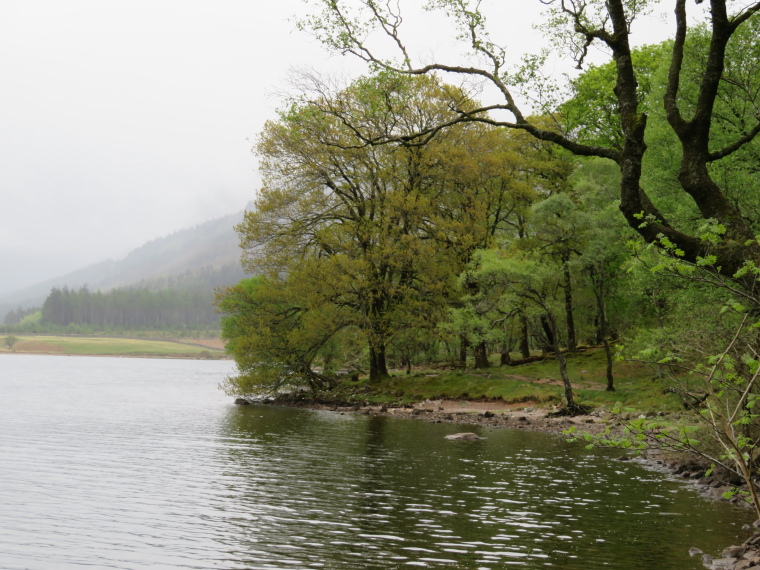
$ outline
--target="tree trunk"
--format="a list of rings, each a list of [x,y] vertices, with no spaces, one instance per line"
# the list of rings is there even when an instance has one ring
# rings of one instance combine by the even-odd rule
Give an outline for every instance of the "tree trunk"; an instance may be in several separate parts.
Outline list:
[[[490,363],[488,359],[488,349],[486,341],[482,341],[475,345],[474,349],[475,369],[484,369],[490,367]]]
[[[609,344],[608,337],[606,313],[606,308],[604,299],[605,295],[605,271],[603,266],[597,271],[593,266],[589,270],[592,282],[592,288],[596,299],[597,305],[598,333],[601,337],[604,345],[607,364],[606,367],[606,374],[607,382],[606,391],[615,391],[613,375],[613,361],[611,348]]]
[[[467,352],[470,345],[469,341],[465,334],[460,335],[460,341],[459,360],[461,368],[466,368],[467,356]]]
[[[603,339],[607,363],[606,368],[606,374],[607,382],[606,391],[615,391],[613,373],[613,361],[611,348],[606,336]]]
[[[588,413],[589,409],[585,406],[581,406],[575,402],[571,383],[567,371],[567,365],[565,356],[561,351],[557,341],[557,331],[556,320],[552,314],[547,313],[546,317],[542,317],[552,334],[554,341],[552,346],[559,365],[560,374],[563,384],[565,396],[565,409],[561,412],[565,415],[576,415]]]
[[[570,271],[567,261],[564,265],[564,275],[565,279],[564,294],[567,335],[567,348],[571,351],[575,351],[577,347],[576,335],[573,311],[572,288]]]
[[[524,359],[531,357],[530,348],[528,326],[527,316],[521,315],[520,345],[520,346],[521,357]]]
[[[369,347],[370,355],[370,365],[369,380],[373,383],[379,382],[380,380],[389,376],[386,362],[385,343],[371,343]]]
[[[552,349],[556,351],[554,347],[558,346],[556,324],[550,322],[548,316],[542,315],[540,319],[543,330],[546,340],[544,353]]]
[[[599,320],[598,313],[594,318],[593,324],[595,332],[594,334],[593,343],[594,345],[598,345],[603,343],[603,334]]]

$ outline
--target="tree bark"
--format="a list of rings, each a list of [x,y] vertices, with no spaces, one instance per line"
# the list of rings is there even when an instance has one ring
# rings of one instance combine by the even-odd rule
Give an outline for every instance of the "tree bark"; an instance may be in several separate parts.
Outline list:
[[[573,311],[572,288],[570,270],[566,261],[564,267],[565,284],[564,289],[564,297],[566,318],[567,338],[567,348],[571,351],[575,351],[577,347],[576,335]]]
[[[547,353],[551,349],[556,351],[557,341],[557,332],[553,317],[551,317],[551,323],[549,317],[542,315],[540,320],[546,340],[545,347]]]
[[[510,354],[511,342],[505,341],[502,347],[500,354],[500,366],[511,365],[511,356]]]
[[[463,333],[460,337],[459,362],[461,367],[466,368],[467,356],[467,352],[470,345],[469,341]]]
[[[530,351],[530,342],[527,317],[525,315],[521,315],[520,320],[521,320],[520,341],[520,349],[521,355],[523,359],[529,358],[531,356]]]
[[[551,337],[550,343],[555,353],[559,366],[560,374],[563,384],[565,396],[565,403],[568,413],[575,414],[578,407],[574,400],[574,396],[570,380],[567,371],[567,366],[566,359],[557,342],[557,330],[556,321],[552,314],[548,314],[542,318],[542,323],[544,323],[545,331],[547,330],[551,333]]]
[[[604,345],[606,358],[606,376],[607,382],[606,391],[615,391],[613,373],[613,361],[611,348],[608,339],[608,330],[606,314],[605,293],[605,271],[603,266],[597,270],[592,266],[589,270],[592,282],[592,289],[596,299],[597,307],[598,333]]]
[[[475,369],[484,369],[490,367],[490,363],[488,357],[488,347],[486,341],[482,341],[474,346]]]
[[[370,366],[369,379],[371,383],[376,383],[389,376],[386,360],[386,348],[384,343],[378,342],[374,343],[370,343],[369,349],[370,353]]]

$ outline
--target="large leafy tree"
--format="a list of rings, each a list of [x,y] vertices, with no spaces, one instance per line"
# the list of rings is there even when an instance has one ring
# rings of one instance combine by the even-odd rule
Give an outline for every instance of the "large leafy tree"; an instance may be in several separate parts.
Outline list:
[[[297,280],[287,282],[281,279],[259,276],[243,280],[218,294],[218,309],[225,315],[222,319],[222,337],[226,342],[226,349],[234,356],[239,374],[226,378],[221,387],[230,395],[254,395],[276,391],[283,388],[295,388],[306,386],[312,389],[324,389],[333,386],[333,379],[313,369],[315,360],[323,355],[334,335],[343,329],[345,317],[337,307],[317,304],[301,297],[291,288],[302,283]]]
[[[470,175],[466,163],[459,172],[451,167],[457,143],[484,129],[464,126],[432,138],[425,144],[366,145],[357,131],[376,138],[393,136],[399,139],[455,116],[446,104],[455,89],[439,87],[434,80],[386,73],[356,81],[346,89],[309,101],[296,101],[275,121],[267,124],[258,145],[264,184],[255,205],[238,228],[244,250],[244,261],[250,271],[267,274],[273,283],[279,280],[292,295],[290,302],[314,313],[339,311],[341,327],[352,327],[367,338],[371,381],[388,375],[386,354],[396,332],[413,328],[430,328],[446,305],[451,275],[457,275],[462,253],[486,239],[487,223],[460,224],[449,213],[456,210],[472,220],[488,217],[488,208],[468,208],[469,193],[451,191],[456,180],[467,180]]]
[[[670,51],[666,85],[662,98],[667,126],[681,150],[677,178],[679,191],[693,202],[702,220],[717,222],[724,230],[721,241],[708,240],[668,219],[654,203],[652,188],[644,183],[642,170],[647,149],[648,116],[641,103],[644,84],[639,82],[629,37],[638,17],[654,4],[645,0],[540,0],[550,8],[549,27],[581,66],[591,45],[600,44],[611,54],[614,65],[614,120],[619,126],[619,137],[585,142],[577,131],[560,132],[532,120],[515,98],[541,78],[534,58],[520,69],[510,68],[506,50],[493,42],[477,3],[464,0],[433,0],[429,7],[442,9],[454,19],[470,49],[484,64],[438,62],[417,65],[403,38],[403,19],[395,4],[364,0],[346,1],[322,0],[322,11],[305,21],[330,48],[355,55],[374,65],[412,75],[443,73],[482,80],[495,87],[498,99],[479,107],[464,107],[450,100],[457,116],[439,122],[415,133],[422,142],[455,123],[477,121],[524,131],[541,140],[553,142],[578,155],[600,157],[615,161],[620,173],[620,208],[627,221],[647,242],[659,244],[683,260],[696,264],[709,255],[716,272],[732,277],[748,262],[760,264],[760,249],[750,219],[729,198],[724,185],[713,174],[714,165],[737,154],[760,134],[760,116],[749,114],[724,138],[715,138],[713,126],[719,119],[719,99],[727,89],[751,106],[757,101],[750,74],[730,74],[734,66],[727,60],[731,49],[741,38],[742,28],[755,29],[760,2],[731,2],[727,0],[711,0],[696,8],[705,13],[707,44],[699,63],[691,70],[685,65],[689,24],[686,0],[671,0],[676,14],[676,30]],[[383,32],[389,49],[396,50],[397,59],[383,51],[381,40],[366,33],[371,27]],[[684,100],[687,85],[694,85],[693,100]],[[371,145],[392,138],[364,138]],[[737,90],[728,86],[739,83]]]

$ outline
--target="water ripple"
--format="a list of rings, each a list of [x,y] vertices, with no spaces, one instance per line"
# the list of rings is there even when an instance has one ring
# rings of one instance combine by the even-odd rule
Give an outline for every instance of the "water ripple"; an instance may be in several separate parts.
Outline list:
[[[453,426],[263,407],[236,408],[214,387],[229,372],[229,363],[212,362],[44,357],[0,357],[0,383],[6,402],[0,424],[0,567],[10,569],[129,568],[179,568],[272,569],[295,568],[501,568],[514,565],[526,568],[699,568],[686,554],[690,545],[716,551],[737,539],[740,525],[752,517],[722,505],[707,503],[682,486],[631,463],[621,464],[542,434],[489,430],[487,441],[450,443],[442,438]]]

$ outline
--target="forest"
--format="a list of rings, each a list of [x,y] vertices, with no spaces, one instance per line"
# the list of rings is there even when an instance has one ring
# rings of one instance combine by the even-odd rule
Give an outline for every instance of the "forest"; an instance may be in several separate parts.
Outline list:
[[[760,24],[755,17],[734,33],[726,48],[725,67],[714,98],[708,145],[719,149],[699,167],[715,194],[700,203],[695,192],[684,191],[695,159],[687,155],[692,135],[680,135],[662,102],[671,88],[673,40],[631,51],[630,58],[636,72],[635,105],[648,124],[645,133],[632,132],[622,121],[617,62],[590,67],[570,85],[570,95],[548,113],[527,118],[522,128],[506,128],[482,110],[489,107],[434,73],[405,73],[388,67],[336,90],[316,74],[304,73],[297,80],[305,88],[261,134],[257,148],[264,183],[254,207],[239,226],[246,268],[255,276],[226,291],[217,301],[225,316],[223,333],[241,368],[233,393],[302,382],[318,388],[331,385],[330,371],[351,368],[366,370],[372,381],[387,377],[389,368],[442,360],[485,369],[497,352],[501,364],[510,364],[514,350],[525,360],[536,350],[559,355],[582,344],[604,345],[612,363],[612,340],[654,361],[669,358],[689,360],[721,351],[746,313],[758,305],[754,295],[760,146],[756,143],[760,52],[757,41]],[[711,47],[711,30],[697,26],[684,37],[678,108],[683,115],[696,114],[702,99],[705,58]],[[633,159],[639,160],[636,209],[629,214],[622,191]],[[635,137],[647,150],[627,158]]]
[[[187,270],[179,274],[142,280],[128,287],[119,287],[104,291],[92,291],[86,286],[78,288],[53,287],[41,307],[11,310],[6,315],[0,328],[2,332],[59,333],[73,334],[162,332],[170,335],[196,333],[208,336],[218,336],[220,327],[220,316],[214,308],[214,289],[236,282],[243,275],[238,265],[223,265],[216,268],[210,266]]]

